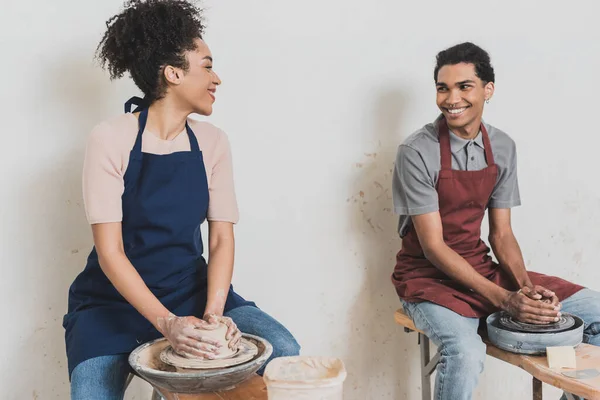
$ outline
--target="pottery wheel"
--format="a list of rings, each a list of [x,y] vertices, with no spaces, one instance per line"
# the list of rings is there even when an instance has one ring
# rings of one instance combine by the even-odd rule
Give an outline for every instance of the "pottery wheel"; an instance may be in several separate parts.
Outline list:
[[[231,356],[226,358],[216,359],[215,360],[190,358],[180,355],[174,351],[172,347],[169,344],[160,354],[160,358],[162,362],[179,368],[188,369],[215,369],[228,367],[244,363],[255,357],[258,353],[258,347],[250,341],[242,337],[238,351]]]
[[[542,324],[531,324],[518,321],[508,314],[503,312],[500,317],[499,323],[505,329],[516,332],[533,333],[554,333],[568,330],[575,325],[575,320],[571,315],[563,313],[558,322],[544,325]]]

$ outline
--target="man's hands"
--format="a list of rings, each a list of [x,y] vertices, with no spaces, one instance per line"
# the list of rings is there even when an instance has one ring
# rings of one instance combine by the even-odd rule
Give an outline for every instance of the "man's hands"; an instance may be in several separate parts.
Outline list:
[[[557,306],[560,308],[559,300],[555,293],[539,285],[534,285],[533,288],[528,287],[524,287],[520,290],[523,294],[533,300],[540,300],[543,302]]]
[[[561,316],[559,300],[555,293],[539,285],[531,287],[526,286],[515,292],[509,292],[507,296],[501,305],[501,308],[519,321],[526,323],[537,324],[547,324],[557,322]]]

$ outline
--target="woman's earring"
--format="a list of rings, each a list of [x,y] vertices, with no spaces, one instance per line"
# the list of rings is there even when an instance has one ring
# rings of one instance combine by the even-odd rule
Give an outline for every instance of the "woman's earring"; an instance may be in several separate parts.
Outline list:
[[[485,100],[486,104],[489,104],[490,101],[491,100],[487,99]]]

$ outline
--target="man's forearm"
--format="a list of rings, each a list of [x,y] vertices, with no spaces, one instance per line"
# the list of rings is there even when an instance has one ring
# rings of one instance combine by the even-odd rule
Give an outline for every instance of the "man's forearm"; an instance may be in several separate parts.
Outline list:
[[[480,274],[461,256],[445,244],[440,244],[434,248],[426,250],[426,257],[439,269],[451,278],[468,288],[480,294],[496,307],[500,307],[507,297],[509,292],[485,278]]]
[[[490,235],[490,244],[495,255],[501,267],[509,273],[518,287],[531,287],[532,284],[527,272],[520,247],[512,231],[502,234]]]

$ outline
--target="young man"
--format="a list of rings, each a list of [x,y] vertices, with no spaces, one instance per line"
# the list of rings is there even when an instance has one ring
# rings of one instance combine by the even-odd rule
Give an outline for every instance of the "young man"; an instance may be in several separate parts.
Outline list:
[[[520,205],[515,144],[507,134],[482,121],[484,105],[494,95],[494,73],[488,53],[472,43],[463,43],[438,53],[434,75],[437,91],[437,104],[441,112],[439,117],[413,134],[399,147],[393,181],[395,213],[400,214],[399,233],[403,240],[392,279],[406,311],[416,324],[442,351],[435,386],[435,398],[443,400],[470,399],[484,365],[485,346],[477,332],[479,319],[499,310],[504,310],[520,321],[545,325],[558,320],[562,311],[579,316],[586,322],[584,341],[600,346],[600,293],[582,287],[559,278],[526,271],[521,252],[511,227],[511,207]],[[487,245],[481,240],[481,225],[486,209],[489,209],[490,245],[500,264],[491,259]]]

